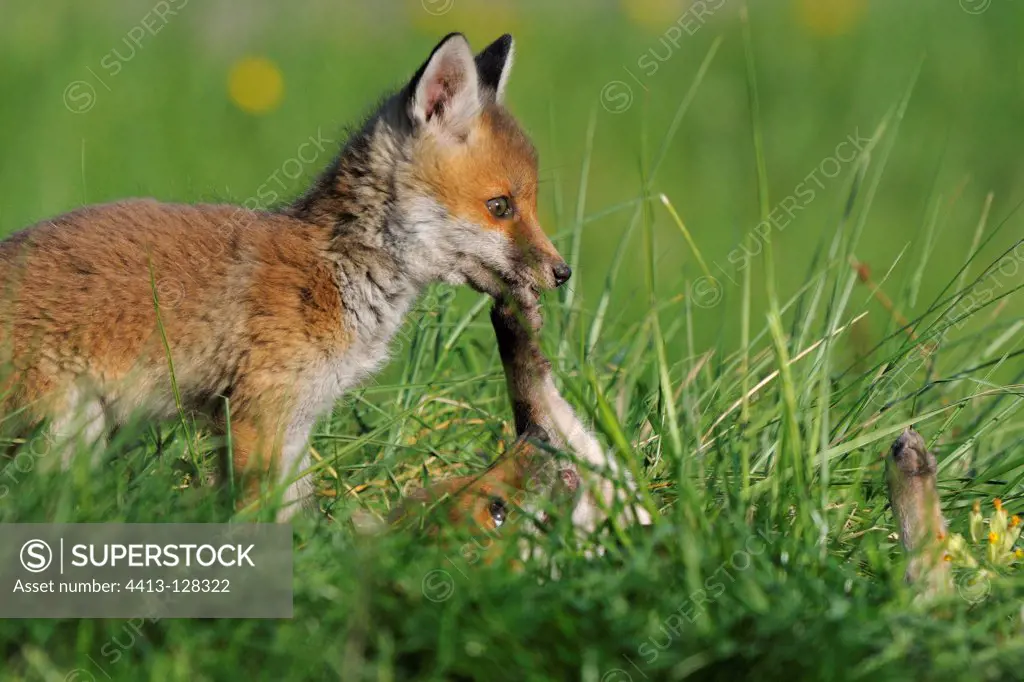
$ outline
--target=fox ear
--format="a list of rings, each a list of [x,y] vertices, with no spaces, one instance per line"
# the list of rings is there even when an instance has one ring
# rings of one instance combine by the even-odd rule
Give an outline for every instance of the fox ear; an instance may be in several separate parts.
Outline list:
[[[484,89],[496,102],[501,103],[504,99],[505,90],[514,58],[514,41],[511,35],[505,34],[490,45],[477,55],[475,59],[481,83]]]
[[[430,57],[417,73],[410,84],[409,115],[414,123],[422,125],[435,125],[447,131],[460,135],[465,134],[468,124],[479,114],[481,107],[479,76],[469,44],[463,34],[453,33],[442,40],[434,49]]]

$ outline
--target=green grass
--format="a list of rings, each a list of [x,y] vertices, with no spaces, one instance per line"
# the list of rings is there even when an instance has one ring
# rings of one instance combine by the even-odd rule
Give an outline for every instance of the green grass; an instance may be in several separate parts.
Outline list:
[[[145,46],[88,113],[75,116],[61,105],[61,92],[121,39],[148,7],[84,13],[68,1],[55,11],[19,6],[0,30],[0,84],[9,95],[0,107],[0,231],[5,233],[78,204],[146,193],[170,200],[245,199],[310,135],[358,117],[384,84],[396,84],[439,35],[463,22],[477,44],[510,26],[521,42],[509,97],[541,146],[545,219],[577,272],[572,290],[546,297],[544,342],[565,391],[621,460],[637,469],[658,515],[652,533],[601,534],[601,557],[578,545],[563,525],[538,539],[544,556],[513,570],[458,534],[433,539],[404,528],[373,538],[353,532],[353,514],[385,516],[402,492],[429,479],[480,470],[509,438],[511,415],[483,299],[439,286],[423,299],[397,341],[389,369],[338,405],[313,438],[325,516],[295,526],[295,617],[288,621],[159,621],[133,632],[124,621],[0,621],[1,680],[282,680],[519,679],[646,680],[1013,680],[1024,670],[1023,578],[1013,568],[977,587],[960,571],[953,592],[927,601],[902,582],[906,559],[893,540],[880,456],[905,425],[914,424],[938,454],[943,505],[953,531],[965,533],[969,505],[1001,497],[1012,514],[1024,510],[1023,232],[1019,81],[1024,8],[1007,0],[973,16],[952,2],[910,9],[877,2],[843,36],[811,36],[791,3],[754,4],[746,28],[731,4],[678,49],[618,116],[603,109],[597,95],[658,40],[664,29],[634,27],[609,7],[497,3],[492,11],[460,0],[449,15],[433,19],[414,3],[371,9],[320,6],[310,16],[255,9],[247,22],[196,4]],[[232,517],[228,501],[201,483],[216,444],[186,416],[182,423],[142,424],[120,431],[101,470],[53,473],[29,453],[0,464],[0,522],[220,522]],[[242,114],[225,97],[224,76],[236,56],[267,53],[281,65],[287,88],[281,109],[260,118]],[[858,130],[867,143],[768,244],[755,241],[756,228],[846,137]],[[869,281],[861,281],[850,260],[872,265]],[[516,555],[514,536],[490,541]],[[735,260],[757,243],[756,256]]]

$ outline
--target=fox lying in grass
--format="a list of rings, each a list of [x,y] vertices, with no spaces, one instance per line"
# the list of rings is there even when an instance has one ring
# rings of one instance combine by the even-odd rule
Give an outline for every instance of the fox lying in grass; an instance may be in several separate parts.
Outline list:
[[[408,84],[381,105],[305,194],[290,205],[265,213],[221,205],[176,205],[141,199],[86,207],[32,226],[0,243],[0,364],[9,369],[0,385],[4,411],[20,410],[34,424],[48,419],[58,440],[82,436],[91,443],[101,442],[109,429],[136,416],[165,419],[184,411],[207,414],[215,426],[227,423],[224,405],[229,404],[234,468],[249,502],[256,498],[269,474],[283,484],[306,467],[309,435],[315,423],[344,393],[384,365],[390,341],[417,297],[432,281],[466,285],[495,296],[512,295],[533,325],[539,324],[539,292],[563,284],[572,273],[541,228],[537,215],[537,156],[532,143],[503,104],[513,53],[512,36],[505,35],[474,57],[464,36],[454,33],[440,42]],[[309,477],[288,484],[279,518],[284,519],[312,497]],[[160,305],[161,283],[174,282],[177,300]],[[203,255],[203,268],[190,267],[195,253]]]
[[[624,521],[650,525],[651,517],[644,507],[634,506],[636,489],[634,482],[603,449],[558,391],[553,382],[550,363],[541,353],[535,333],[512,303],[500,300],[492,310],[491,317],[504,370],[518,438],[514,445],[482,475],[453,478],[414,492],[392,518],[395,523],[417,505],[439,505],[452,525],[487,531],[501,527],[513,512],[524,510],[541,523],[547,521],[547,511],[530,507],[569,507],[575,528],[591,531],[612,511]],[[583,466],[558,461],[539,444],[574,452]]]

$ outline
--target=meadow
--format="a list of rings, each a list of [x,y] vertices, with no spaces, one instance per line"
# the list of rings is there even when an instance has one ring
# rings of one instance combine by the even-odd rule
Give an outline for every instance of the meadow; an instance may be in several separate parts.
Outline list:
[[[0,680],[567,680],[1013,680],[1024,670],[1024,580],[1015,561],[989,562],[984,540],[972,547],[980,566],[955,570],[950,592],[927,598],[903,580],[906,564],[886,498],[881,457],[902,429],[913,424],[937,455],[943,507],[952,531],[967,535],[968,510],[977,501],[988,515],[998,498],[1012,516],[1024,510],[1024,215],[1024,49],[1024,4],[1011,0],[816,0],[641,0],[439,0],[259,2],[178,0],[82,3],[0,1],[0,236],[86,203],[141,195],[172,201],[278,205],[299,193],[386,89],[401,86],[443,34],[460,29],[478,48],[507,30],[518,42],[508,101],[541,150],[541,216],[576,274],[566,289],[546,294],[544,344],[563,389],[617,457],[638,467],[655,524],[650,533],[614,527],[581,546],[563,522],[538,538],[540,557],[513,568],[516,523],[495,537],[427,536],[407,528],[368,537],[353,530],[361,517],[385,518],[400,496],[424,482],[483,469],[512,437],[512,419],[484,298],[465,290],[436,286],[418,305],[396,342],[388,369],[336,406],[313,436],[322,515],[295,523],[295,614],[291,620],[0,620]],[[100,470],[51,471],[35,441],[5,432],[0,471],[0,522],[220,522],[233,518],[232,505],[205,482],[218,443],[187,420],[120,429]],[[483,561],[483,550],[505,552],[509,560]]]

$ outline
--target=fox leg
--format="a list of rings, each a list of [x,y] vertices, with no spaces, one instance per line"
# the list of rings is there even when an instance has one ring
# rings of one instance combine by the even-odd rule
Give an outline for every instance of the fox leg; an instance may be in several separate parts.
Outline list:
[[[264,497],[264,486],[281,485],[291,481],[285,489],[277,515],[278,522],[287,522],[306,505],[312,504],[312,482],[308,476],[297,480],[292,480],[309,465],[308,440],[312,425],[308,420],[295,420],[284,429],[276,419],[271,421],[247,418],[242,415],[232,417],[230,433],[232,445],[231,466],[241,491],[238,507],[243,508]]]
[[[33,448],[41,459],[55,453],[59,454],[59,465],[62,470],[68,470],[83,449],[88,453],[90,466],[98,465],[100,457],[106,446],[108,422],[106,411],[100,398],[79,387],[71,386],[61,395],[53,392],[37,400],[35,412],[37,423],[49,418],[43,435],[44,444],[40,453],[38,447]]]
[[[586,492],[575,506],[572,516],[574,525],[587,531],[594,530],[605,515],[605,509],[611,510],[619,504],[623,507],[620,517],[623,522],[649,525],[652,521],[649,512],[636,502],[638,495],[637,485],[626,471],[622,471],[612,455],[605,450],[557,389],[552,378],[551,364],[542,354],[536,336],[537,323],[506,302],[500,302],[492,309],[491,318],[506,376],[508,392],[514,409],[517,432],[522,434],[530,429],[545,434],[553,446],[573,451],[579,459],[597,471],[584,470],[575,472],[585,484]]]
[[[235,505],[240,510],[261,499],[264,485],[273,466],[274,452],[280,440],[275,433],[275,429],[266,427],[260,420],[247,418],[240,415],[233,415],[228,436],[231,442],[229,467],[233,470],[235,484],[240,492]]]
[[[107,421],[104,407],[98,398],[79,402],[72,411],[55,422],[52,427],[54,437],[62,454],[62,465],[65,470],[70,467],[78,451],[78,445],[82,443],[89,454],[90,466],[97,466],[107,443]]]
[[[277,480],[279,484],[287,484],[277,518],[279,522],[285,522],[301,511],[315,509],[316,501],[314,495],[313,475],[298,476],[311,466],[312,460],[309,449],[309,440],[314,421],[303,417],[296,417],[285,431],[283,440],[280,460],[277,464]]]

